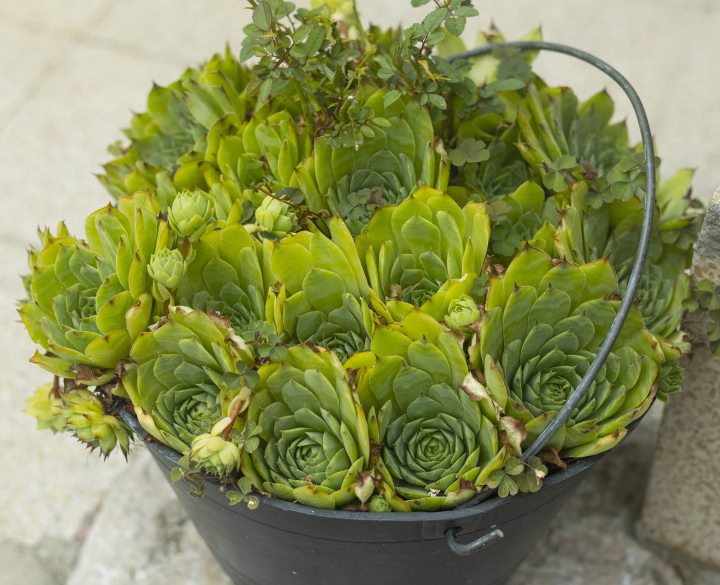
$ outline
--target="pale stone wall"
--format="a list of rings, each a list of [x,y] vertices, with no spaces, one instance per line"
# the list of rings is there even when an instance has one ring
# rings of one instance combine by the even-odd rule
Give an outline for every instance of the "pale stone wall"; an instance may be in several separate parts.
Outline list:
[[[682,393],[672,397],[666,409],[662,423],[642,516],[643,526],[647,536],[667,546],[675,547],[704,561],[720,567],[720,357],[713,356],[706,349],[700,349],[687,361]],[[695,280],[710,279],[716,285],[720,284],[720,188],[712,198],[693,259],[693,276]]]

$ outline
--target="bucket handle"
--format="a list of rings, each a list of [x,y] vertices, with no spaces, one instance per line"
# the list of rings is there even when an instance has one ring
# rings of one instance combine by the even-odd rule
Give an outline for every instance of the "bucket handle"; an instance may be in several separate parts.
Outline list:
[[[573,394],[554,419],[520,458],[523,463],[538,453],[565,423],[589,389],[605,362],[620,333],[631,308],[648,253],[655,207],[656,183],[656,171],[653,141],[648,119],[639,96],[627,79],[611,66],[591,54],[565,45],[540,41],[515,41],[488,45],[454,55],[447,61],[470,58],[489,54],[497,48],[514,48],[534,50],[547,50],[568,55],[580,59],[602,71],[614,80],[626,94],[632,104],[640,129],[645,156],[646,178],[646,190],[643,219],[637,253],[631,275],[626,288],[626,293],[606,338],[587,372]],[[449,548],[458,555],[474,554],[502,539],[502,530],[493,530],[467,546],[457,543],[456,534],[461,528],[452,527],[446,533]],[[471,507],[496,494],[496,489],[480,493],[458,507],[463,508]]]
[[[451,551],[460,556],[467,556],[475,554],[487,547],[502,539],[504,535],[500,529],[495,529],[469,544],[462,544],[458,542],[456,536],[460,528],[454,527],[446,531],[448,545]]]

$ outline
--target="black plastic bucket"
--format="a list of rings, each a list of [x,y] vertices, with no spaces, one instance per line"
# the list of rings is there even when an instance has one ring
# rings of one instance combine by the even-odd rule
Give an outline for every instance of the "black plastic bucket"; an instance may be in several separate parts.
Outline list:
[[[250,511],[243,502],[232,507],[219,485],[209,480],[202,500],[191,496],[189,486],[182,481],[172,485],[185,510],[224,569],[235,585],[349,585],[374,583],[406,583],[414,585],[435,585],[449,583],[456,585],[500,585],[505,583],[546,530],[553,519],[591,469],[605,454],[572,462],[565,471],[550,474],[538,493],[501,499],[496,497],[469,508],[445,512],[424,513],[420,512],[375,514],[358,512],[328,511],[261,496],[259,508]],[[493,544],[470,556],[462,556],[451,549],[452,539],[446,532],[457,527],[458,542],[470,543],[498,528],[504,536]],[[177,452],[153,440],[147,443],[155,460],[168,479],[180,456]],[[134,415],[123,411],[121,415],[140,439],[147,435]],[[639,421],[628,428],[629,434]]]

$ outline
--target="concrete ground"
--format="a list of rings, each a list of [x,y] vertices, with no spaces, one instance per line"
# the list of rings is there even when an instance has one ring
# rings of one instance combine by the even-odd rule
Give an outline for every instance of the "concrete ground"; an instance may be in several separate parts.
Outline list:
[[[0,340],[0,360],[5,382],[0,398],[0,463],[4,504],[0,511],[0,585],[220,584],[228,582],[140,446],[127,464],[118,455],[103,463],[67,437],[35,432],[33,419],[22,413],[25,400],[48,376],[27,362],[34,350],[15,313],[15,302],[23,293],[18,275],[26,271],[25,253],[38,225],[54,225],[62,218],[79,234],[86,216],[109,201],[93,175],[107,158],[104,148],[118,138],[132,111],[142,110],[153,80],[164,85],[176,79],[186,66],[206,59],[228,41],[238,51],[243,27],[250,19],[243,0],[0,0],[0,253],[0,324],[6,333]],[[577,46],[603,58],[629,77],[645,103],[667,175],[680,167],[697,167],[696,193],[707,199],[720,182],[714,163],[720,144],[720,116],[715,105],[720,84],[715,65],[720,53],[720,2],[713,0],[593,0],[574,2],[556,0],[476,0],[482,16],[469,23],[468,39],[492,20],[512,39],[542,23],[546,39]],[[660,409],[601,467],[575,497],[519,572],[513,584],[615,585],[620,584],[708,585],[720,582],[716,574],[645,545],[634,529],[652,453]],[[543,55],[536,68],[551,84],[569,84],[584,98],[611,84],[597,72],[561,56]],[[387,27],[425,13],[425,9],[411,9],[409,0],[357,0],[364,18]],[[623,100],[618,105],[618,117],[630,116]]]

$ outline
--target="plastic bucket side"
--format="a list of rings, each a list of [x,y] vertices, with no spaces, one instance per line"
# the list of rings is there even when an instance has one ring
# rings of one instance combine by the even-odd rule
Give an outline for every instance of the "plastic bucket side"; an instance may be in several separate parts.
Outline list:
[[[207,481],[205,498],[198,499],[190,495],[189,487],[182,481],[172,485],[185,510],[235,585],[272,585],[285,582],[301,585],[328,585],[361,583],[374,576],[381,576],[383,582],[408,581],[420,585],[450,579],[455,583],[500,585],[506,581],[542,535],[554,517],[602,455],[572,463],[567,470],[551,475],[537,494],[505,499],[494,498],[471,508],[446,512],[399,514],[375,514],[321,510],[262,496],[259,508],[250,511],[243,503],[232,507],[225,493],[217,483]],[[473,556],[458,556],[448,548],[445,532],[452,527],[460,527],[459,542],[468,543],[497,527],[502,529],[504,539]],[[177,466],[178,453],[152,440],[148,445],[155,460],[169,481],[171,469]],[[133,415],[123,412],[123,417],[140,437],[146,435]]]

